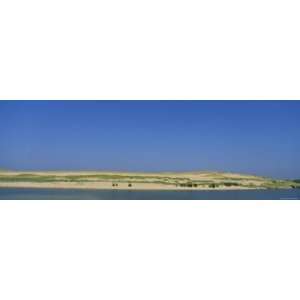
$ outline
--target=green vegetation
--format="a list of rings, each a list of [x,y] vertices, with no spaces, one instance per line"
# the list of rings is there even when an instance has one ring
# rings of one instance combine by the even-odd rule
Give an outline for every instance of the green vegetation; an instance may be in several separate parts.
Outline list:
[[[0,172],[0,183],[18,182],[47,183],[63,182],[67,183],[70,182],[80,184],[98,182],[110,182],[113,187],[117,187],[122,183],[131,187],[135,184],[147,183],[165,185],[172,187],[179,187],[192,189],[203,188],[213,189],[218,188],[257,188],[268,189],[291,188],[300,188],[300,180],[298,179],[292,181],[286,180],[278,180],[262,177],[225,173],[190,173],[170,173],[144,174],[108,173],[74,173],[34,172],[29,172],[15,173],[7,171],[9,172]]]
[[[239,186],[240,184],[236,182],[223,182],[222,184],[227,187],[235,186]]]
[[[56,176],[41,176],[29,174],[27,176],[24,174],[19,174],[21,175],[11,176],[6,176],[0,175],[0,182],[63,182],[61,181],[66,182],[67,180],[63,178],[60,178]]]

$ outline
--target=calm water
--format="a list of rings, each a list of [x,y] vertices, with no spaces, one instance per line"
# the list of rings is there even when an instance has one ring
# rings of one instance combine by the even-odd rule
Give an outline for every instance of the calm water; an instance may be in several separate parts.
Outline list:
[[[96,190],[48,189],[15,188],[14,188],[0,188],[0,199],[51,199],[55,200],[62,199],[72,199],[95,200],[99,199],[120,200],[124,199],[143,200],[169,200],[173,199],[200,200],[205,200],[203,199],[212,200],[225,199],[242,200],[251,199],[255,200],[272,199],[300,199],[300,189],[280,190],[255,190],[233,191],[128,191]]]

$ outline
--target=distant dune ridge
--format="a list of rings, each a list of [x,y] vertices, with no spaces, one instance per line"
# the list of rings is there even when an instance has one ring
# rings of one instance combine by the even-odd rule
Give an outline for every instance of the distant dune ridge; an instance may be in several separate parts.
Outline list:
[[[0,170],[0,187],[19,187],[42,188],[63,188],[96,189],[122,189],[145,190],[216,190],[239,189],[281,189],[300,188],[300,182],[289,180],[278,180],[270,178],[251,175],[222,172],[210,172],[206,171],[192,172],[166,172],[148,173],[138,172],[78,171],[10,171]]]

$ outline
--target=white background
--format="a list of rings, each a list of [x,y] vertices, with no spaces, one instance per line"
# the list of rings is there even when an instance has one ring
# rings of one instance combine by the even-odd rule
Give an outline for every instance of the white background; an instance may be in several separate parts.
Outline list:
[[[153,0],[149,1],[141,0],[53,0],[49,1],[35,0],[0,0],[0,99],[213,99],[300,99],[300,41],[299,36],[300,20],[299,15],[300,5],[298,0],[206,0]]]
[[[97,299],[128,299],[132,300],[151,299],[227,299],[234,300],[299,299],[300,255],[299,235],[300,223],[300,201],[0,201],[0,299],[60,300]],[[300,51],[299,34],[300,22],[298,1],[232,1],[131,1],[77,1],[55,0],[51,1],[31,0],[26,1],[0,0],[0,99],[300,99]]]
[[[0,298],[5,300],[26,299],[34,300],[97,299],[163,299],[228,299],[233,300],[300,299],[299,283],[300,267],[299,222],[300,201],[165,201],[2,201],[0,207]]]

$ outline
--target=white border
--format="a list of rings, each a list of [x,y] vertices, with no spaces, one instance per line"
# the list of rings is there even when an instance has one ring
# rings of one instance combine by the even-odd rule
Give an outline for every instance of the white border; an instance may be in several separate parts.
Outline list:
[[[188,1],[155,0],[150,2],[134,0],[88,1],[55,0],[50,2],[34,0],[5,0],[0,2],[0,99],[150,99],[263,99],[300,99],[300,42],[299,35],[300,21],[298,14],[300,7],[299,1],[294,0],[276,1],[266,0],[242,1],[236,0]]]
[[[300,201],[87,201],[0,201],[0,280],[1,284],[0,298],[8,300],[27,299],[36,300],[95,299],[161,299],[215,299],[298,300],[300,295],[299,284],[300,252],[299,235],[300,221],[299,217]]]

